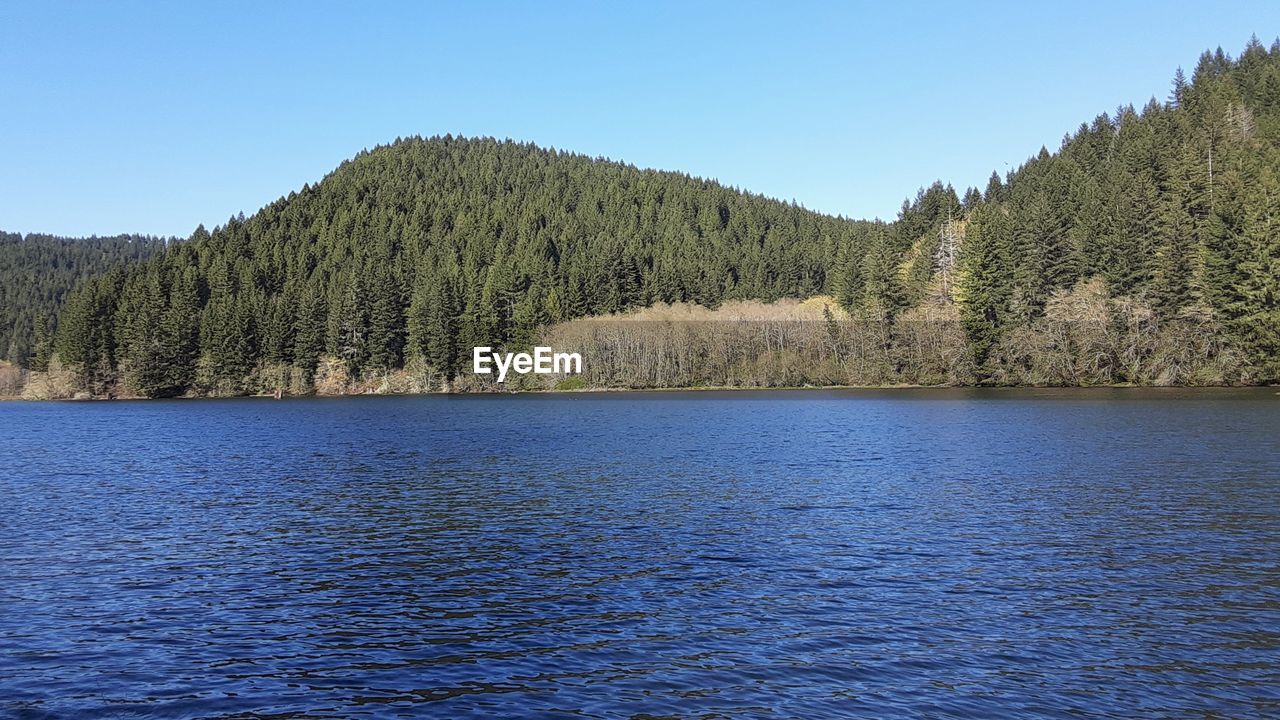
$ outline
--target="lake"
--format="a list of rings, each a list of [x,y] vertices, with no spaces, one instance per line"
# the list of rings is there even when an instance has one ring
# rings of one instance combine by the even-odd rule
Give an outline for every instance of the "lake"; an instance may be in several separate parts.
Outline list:
[[[502,717],[627,718],[797,717],[1280,717],[1280,394],[1261,390],[937,390],[654,393],[82,403],[0,403],[0,715],[19,717],[225,718]]]

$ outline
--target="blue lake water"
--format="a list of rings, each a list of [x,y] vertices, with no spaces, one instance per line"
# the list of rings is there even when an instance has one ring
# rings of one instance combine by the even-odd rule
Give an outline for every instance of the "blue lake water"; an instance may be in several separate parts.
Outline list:
[[[566,718],[861,717],[1280,717],[1280,395],[1271,390],[952,390],[755,393],[680,393],[0,404],[0,716],[161,718],[562,717]]]

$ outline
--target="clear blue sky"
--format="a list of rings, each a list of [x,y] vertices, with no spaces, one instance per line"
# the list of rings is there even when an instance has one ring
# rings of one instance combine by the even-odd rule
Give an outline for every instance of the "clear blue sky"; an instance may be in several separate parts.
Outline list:
[[[707,177],[834,214],[891,218],[905,197],[937,177],[962,187],[983,183],[993,168],[1005,171],[1100,112],[1166,95],[1175,67],[1193,68],[1200,51],[1220,45],[1234,57],[1254,32],[1267,44],[1280,32],[1280,2],[1187,3],[974,3],[900,4],[887,2],[773,3],[457,3],[186,3],[4,1],[0,13],[0,229],[75,234],[133,232],[186,235],[199,223],[217,225],[236,212],[248,213],[322,175],[359,150],[405,135],[455,134],[506,137]]]

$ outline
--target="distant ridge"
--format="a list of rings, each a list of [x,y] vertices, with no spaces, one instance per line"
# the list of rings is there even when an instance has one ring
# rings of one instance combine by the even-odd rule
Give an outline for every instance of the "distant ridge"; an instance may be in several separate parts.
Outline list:
[[[74,238],[35,233],[22,234],[0,231],[0,349],[5,360],[17,365],[28,365],[39,341],[47,342],[62,303],[68,293],[84,278],[101,274],[113,268],[144,260],[163,251],[166,240],[155,236],[126,234],[101,237]]]

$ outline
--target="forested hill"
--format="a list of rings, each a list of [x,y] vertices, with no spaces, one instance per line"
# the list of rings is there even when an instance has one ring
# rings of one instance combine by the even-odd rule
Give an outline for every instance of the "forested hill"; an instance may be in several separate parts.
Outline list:
[[[1140,110],[1128,105],[1083,125],[1052,155],[1043,150],[1003,182],[994,174],[982,196],[970,191],[957,297],[966,332],[979,361],[1017,382],[1037,378],[1019,372],[1036,363],[1034,345],[1045,343],[1054,321],[1140,326],[1147,337],[1168,336],[1167,378],[1194,382],[1181,366],[1215,358],[1217,367],[1204,381],[1280,382],[1280,40],[1267,49],[1253,39],[1236,61],[1219,51],[1204,53],[1189,78],[1179,68],[1166,101],[1153,99]],[[1105,357],[1108,378],[1127,381],[1124,357]]]
[[[322,180],[259,211],[171,247],[161,258],[88,281],[64,309],[57,354],[83,386],[100,393],[118,385],[148,395],[245,392],[278,382],[283,371],[307,385],[319,365],[340,364],[351,378],[417,363],[449,377],[472,345],[528,345],[540,325],[670,301],[715,306],[725,300],[835,294],[857,322],[877,324],[883,331],[830,346],[880,352],[881,381],[1040,384],[1274,382],[1280,376],[1280,43],[1268,50],[1254,40],[1236,60],[1220,51],[1203,55],[1189,78],[1179,70],[1167,99],[1100,115],[1065,140],[1057,153],[1041,152],[1015,171],[963,196],[938,183],[920,192],[891,225],[834,218],[690,177],[492,139],[412,138],[362,153]],[[834,378],[867,378],[847,370],[843,349]]]
[[[71,238],[48,235],[0,232],[0,345],[1,359],[19,365],[27,365],[40,343],[47,350],[61,304],[67,294],[84,278],[101,274],[113,268],[140,261],[164,251],[165,240],[149,236],[123,235],[108,237]]]
[[[827,288],[833,261],[863,244],[881,225],[834,218],[681,174],[655,171],[514,142],[441,137],[405,139],[358,155],[318,183],[206,234],[203,228],[154,263],[92,281],[66,309],[60,340],[60,359],[84,368],[86,380],[100,384],[122,369],[133,387],[148,394],[173,394],[195,385],[218,392],[236,392],[261,364],[289,364],[310,374],[323,355],[339,358],[354,373],[385,371],[420,355],[439,369],[457,369],[462,347],[527,342],[541,324],[672,300],[714,305],[727,298],[772,298],[809,295]]]

